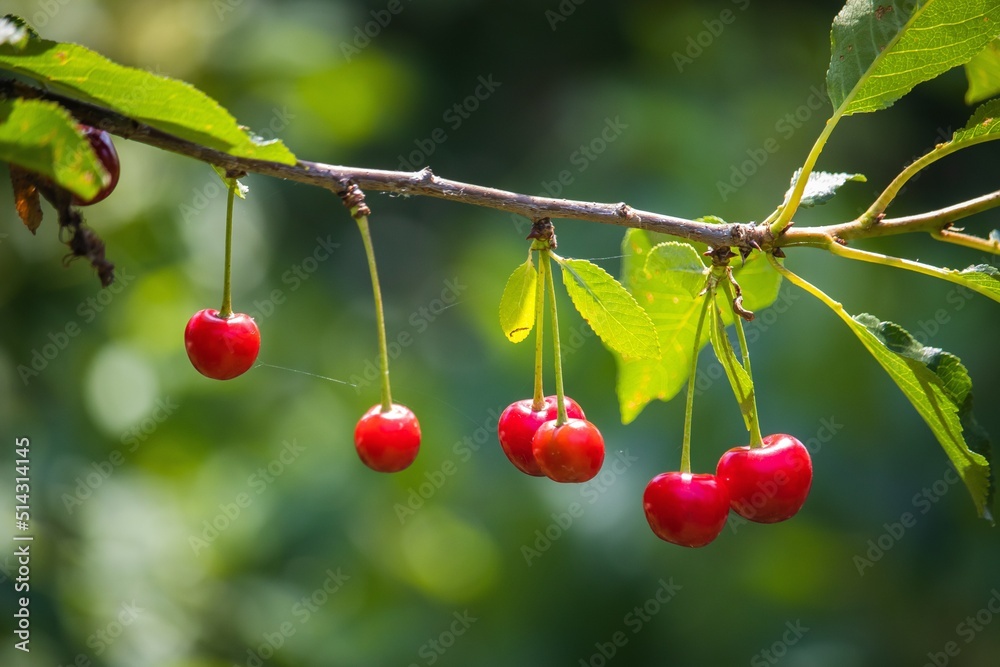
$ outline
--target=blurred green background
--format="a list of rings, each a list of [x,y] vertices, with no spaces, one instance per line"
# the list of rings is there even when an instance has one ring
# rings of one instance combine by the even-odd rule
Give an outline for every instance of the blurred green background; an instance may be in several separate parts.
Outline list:
[[[811,498],[795,520],[772,526],[731,524],[710,547],[692,551],[658,541],[648,529],[640,503],[648,479],[679,464],[683,401],[653,404],[627,429],[619,424],[614,362],[563,298],[567,389],[604,433],[608,447],[606,470],[587,486],[559,485],[517,473],[495,440],[495,416],[510,402],[531,395],[532,348],[505,342],[495,315],[506,277],[525,258],[527,221],[437,200],[369,195],[391,341],[406,333],[392,363],[394,398],[417,411],[425,437],[420,458],[401,475],[373,474],[358,461],[351,442],[354,422],[379,396],[368,365],[377,363],[370,285],[357,230],[337,200],[319,189],[250,175],[250,197],[236,206],[234,306],[255,315],[264,338],[260,361],[356,384],[358,388],[265,366],[225,384],[206,380],[189,367],[181,339],[188,316],[220,302],[225,200],[218,178],[203,164],[119,138],[123,175],[114,196],[85,212],[119,270],[119,285],[105,292],[82,261],[63,268],[52,212],[33,238],[14,215],[9,188],[0,188],[0,414],[4,446],[0,516],[12,516],[13,439],[31,437],[34,542],[31,581],[32,653],[15,652],[6,619],[0,664],[172,667],[395,665],[781,665],[792,667],[924,664],[991,665],[1000,651],[999,535],[976,512],[929,430],[850,332],[816,301],[786,285],[778,307],[758,314],[752,348],[764,431],[795,433],[812,450],[816,477]],[[575,1],[265,2],[250,0],[17,0],[3,3],[49,38],[83,43],[123,63],[186,79],[211,94],[257,133],[280,136],[300,158],[393,170],[404,160],[450,178],[542,195],[567,171],[562,197],[615,202],[690,217],[711,214],[745,222],[771,212],[828,115],[816,102],[829,58],[828,26],[841,3]],[[996,348],[997,305],[927,278],[799,250],[787,265],[824,288],[853,312],[871,312],[961,356],[973,375],[980,421],[1000,435],[1000,357]],[[964,75],[959,69],[923,86],[884,113],[844,119],[819,168],[865,172],[868,184],[850,184],[835,201],[797,216],[799,225],[848,220],[862,210],[900,168],[967,120]],[[928,210],[996,189],[996,146],[984,145],[933,166],[891,208],[892,215]],[[709,472],[722,451],[747,440],[736,405],[707,353],[694,423],[693,467]],[[618,273],[621,228],[557,220],[561,255],[589,258]],[[914,236],[865,246],[952,267],[997,260]],[[771,137],[781,147],[724,198],[719,189]],[[3,609],[14,609],[12,541],[3,540]],[[42,371],[24,381],[17,368],[61,343]],[[581,153],[610,123],[619,127],[592,159]],[[968,222],[977,234],[1000,226],[995,211]]]

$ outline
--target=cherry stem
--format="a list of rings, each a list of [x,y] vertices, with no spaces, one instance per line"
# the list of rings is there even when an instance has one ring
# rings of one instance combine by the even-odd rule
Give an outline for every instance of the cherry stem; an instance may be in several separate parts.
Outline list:
[[[532,410],[536,412],[542,411],[545,407],[543,379],[544,316],[545,290],[546,286],[540,260],[539,274],[536,281],[535,306],[536,337],[534,379],[534,392]]]
[[[744,367],[753,387],[753,379],[749,351],[742,323],[742,317],[734,309],[733,318],[740,347]],[[759,418],[756,400],[756,393],[755,388],[750,397],[751,412],[749,416],[751,441],[750,445],[751,449],[763,446],[763,442],[759,424]],[[734,289],[729,281],[722,281],[723,288],[730,303],[734,303],[736,297]]]
[[[691,470],[690,455],[690,447],[693,413],[694,394],[696,379],[698,358],[701,347],[701,341],[704,322],[711,302],[714,295],[710,292],[705,294],[705,302],[700,314],[695,334],[691,365],[687,389],[680,472],[690,474]]]
[[[228,192],[226,220],[223,296],[222,304],[219,310],[219,317],[227,319],[233,316],[231,293],[232,236],[233,228],[233,215],[235,194],[237,186],[237,179],[227,179],[229,187]]]
[[[554,371],[556,387],[557,413],[557,427],[565,424],[568,420],[564,397],[563,374],[561,355],[561,347],[558,322],[557,306],[549,250],[539,250],[541,273],[540,279],[544,278],[546,282],[550,300],[550,312],[552,327],[554,362]]]
[[[389,375],[386,331],[383,304],[378,276],[374,251],[367,216],[361,215],[356,217],[365,250],[372,283],[376,314],[381,378],[381,412],[385,413],[391,410],[392,402]],[[356,210],[352,210],[352,215],[356,214]]]

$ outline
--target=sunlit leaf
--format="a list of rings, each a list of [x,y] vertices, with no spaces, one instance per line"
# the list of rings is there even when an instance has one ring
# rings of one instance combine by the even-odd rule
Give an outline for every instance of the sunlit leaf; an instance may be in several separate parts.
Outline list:
[[[563,282],[574,305],[593,330],[610,349],[628,358],[659,358],[660,350],[653,322],[636,300],[623,286],[602,268],[586,260],[578,259],[562,259],[558,261],[562,271]]]
[[[623,241],[624,260],[623,265],[624,279],[630,290],[648,314],[654,325],[661,352],[660,359],[626,359],[616,354],[618,366],[617,390],[623,424],[631,422],[651,400],[657,399],[666,401],[674,397],[682,387],[689,374],[698,318],[705,296],[697,296],[704,286],[708,271],[694,247],[687,243],[667,242],[652,247],[648,234],[640,230],[629,230]],[[699,349],[707,339],[707,331],[703,331]]]
[[[896,0],[879,4],[868,0],[849,0],[833,22],[831,33],[832,56],[827,78],[828,89],[836,116],[875,111],[888,107],[918,84],[931,79],[952,68],[966,63],[979,53],[996,37],[1000,23],[1000,4],[993,0]]]
[[[953,271],[952,273],[958,276],[969,288],[987,296],[1000,303],[1000,270],[993,266],[984,264],[969,267],[960,271]]]
[[[82,136],[75,121],[64,108],[52,102],[33,100],[0,100],[0,159],[45,176],[85,200],[94,197],[109,177],[94,152],[88,140]]]
[[[1000,99],[989,101],[979,106],[962,129],[956,131],[949,143],[936,147],[937,151],[947,145],[970,145],[1000,138]]]
[[[843,318],[873,356],[900,388],[929,426],[969,490],[980,516],[991,519],[989,506],[992,502],[993,486],[988,457],[990,453],[988,437],[976,423],[974,434],[978,452],[971,449],[962,432],[976,422],[971,414],[972,384],[967,371],[958,358],[938,348],[924,347],[903,328],[891,322],[882,322],[867,313],[852,317]]]
[[[822,204],[831,199],[843,185],[849,182],[866,182],[866,177],[862,174],[834,173],[819,171],[812,171],[809,175],[800,203],[801,206],[806,207]],[[793,187],[802,169],[798,169],[791,178]]]
[[[680,240],[675,237],[634,229],[627,232],[623,241],[623,282],[649,315],[655,326],[662,356],[655,360],[618,359],[617,390],[623,423],[629,423],[654,399],[669,401],[680,391],[689,375],[696,327],[704,297],[697,296],[705,285],[708,272],[707,262],[702,256],[705,245]],[[765,309],[777,300],[782,277],[772,268],[764,255],[755,252],[744,262],[733,260],[733,273],[743,292],[743,307],[753,311]],[[717,297],[723,321],[727,325],[733,322],[732,307],[721,292]],[[698,220],[720,224],[725,221],[713,215]],[[708,327],[705,327],[699,349],[708,341]]]
[[[772,269],[764,254],[756,251],[745,260],[739,259],[732,262],[734,277],[740,285],[743,292],[744,307],[751,311],[763,310],[773,304],[778,297],[782,281],[781,275]],[[628,271],[624,269],[628,262],[628,245],[637,241],[641,235],[645,237],[643,244],[651,247],[660,243],[673,242],[692,246],[695,250],[699,260],[706,267],[710,262],[701,257],[708,247],[704,244],[685,240],[678,237],[641,230],[630,230],[631,237],[627,236],[623,241],[623,249],[626,258],[623,263],[623,274],[626,287],[631,290]],[[710,215],[696,218],[697,221],[723,225],[726,221],[717,216]],[[723,318],[727,325],[732,323],[732,308],[723,308]]]
[[[32,34],[25,43],[0,43],[0,68],[35,79],[46,87],[118,112],[124,115],[184,139],[240,157],[295,164],[295,156],[279,141],[262,141],[240,127],[232,116],[214,100],[188,83],[138,69],[120,65],[83,46],[41,39]],[[13,18],[0,19],[0,33],[10,33],[18,24]]]
[[[982,101],[1000,94],[1000,39],[994,39],[988,46],[975,56],[965,65],[965,69],[969,86],[965,96],[966,104],[972,104]]]
[[[513,272],[508,280],[501,299],[499,311],[500,323],[505,336],[513,343],[518,343],[526,339],[535,324],[535,298],[537,282],[537,272],[529,255],[528,259]]]

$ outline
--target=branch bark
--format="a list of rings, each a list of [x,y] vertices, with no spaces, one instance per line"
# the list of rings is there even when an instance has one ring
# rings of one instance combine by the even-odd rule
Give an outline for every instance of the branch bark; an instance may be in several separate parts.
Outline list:
[[[864,215],[853,221],[840,224],[794,230],[780,239],[784,246],[801,245],[815,247],[826,247],[832,242],[845,244],[852,240],[918,232],[927,232],[935,239],[994,254],[1000,254],[1000,242],[963,233],[951,226],[957,221],[975,214],[1000,206],[1000,190],[944,208],[905,217],[881,219],[872,224],[866,224]]]
[[[427,168],[415,173],[341,166],[301,160],[295,166],[240,158],[180,138],[102,107],[16,81],[0,79],[0,97],[50,100],[61,104],[81,122],[129,139],[217,166],[231,172],[255,173],[325,188],[340,193],[349,180],[365,190],[431,197],[498,210],[536,220],[543,218],[582,220],[642,229],[668,234],[714,247],[735,247],[747,253],[755,249],[769,250],[796,245],[822,246],[835,239],[843,241],[910,232],[928,232],[936,238],[999,254],[1000,247],[994,242],[963,234],[959,240],[947,229],[955,219],[1000,204],[1000,192],[947,209],[908,218],[888,219],[866,226],[861,219],[830,226],[805,228],[786,228],[776,239],[767,225],[748,223],[711,224],[669,215],[635,209],[625,203],[602,203],[534,196],[442,178]]]

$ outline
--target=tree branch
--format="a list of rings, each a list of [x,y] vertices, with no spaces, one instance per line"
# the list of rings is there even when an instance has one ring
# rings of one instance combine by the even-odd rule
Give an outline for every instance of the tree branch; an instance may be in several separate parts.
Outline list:
[[[937,232],[933,232],[932,236],[938,240],[989,253],[1000,255],[1000,241],[988,239],[946,229]]]
[[[872,204],[857,220],[866,228],[876,224],[887,208],[905,185],[923,169],[946,156],[968,147],[997,139],[997,134],[984,134],[972,139],[958,140],[952,140],[938,146],[933,150],[911,163],[900,173],[892,181]]]
[[[349,181],[366,190],[425,196],[499,210],[534,220],[545,218],[582,220],[642,229],[668,234],[714,247],[734,247],[746,252],[798,245],[825,246],[832,241],[841,241],[912,232],[927,232],[940,239],[1000,254],[1000,243],[947,230],[953,221],[1000,204],[1000,191],[941,210],[905,218],[885,219],[866,227],[861,219],[835,225],[805,228],[787,228],[776,238],[768,225],[747,223],[713,224],[635,209],[625,203],[601,203],[534,196],[437,177],[428,167],[416,173],[340,166],[302,160],[293,165],[236,157],[175,136],[105,108],[9,79],[0,79],[0,97],[54,100],[71,112],[80,122],[100,128],[125,138],[214,165],[231,172],[255,173],[325,188],[340,193]]]
[[[301,160],[295,165],[240,158],[182,139],[104,108],[11,80],[2,80],[0,84],[0,96],[50,100],[60,103],[80,121],[120,136],[164,150],[187,156],[232,171],[242,171],[285,179],[342,192],[346,181],[353,181],[364,190],[383,191],[406,195],[421,195],[500,210],[534,220],[547,217],[591,221],[644,229],[674,235],[713,246],[735,246],[747,248],[770,245],[770,236],[765,229],[758,229],[751,225],[734,223],[718,225],[635,209],[624,203],[611,204],[539,197],[445,179],[434,175],[429,167],[417,172],[407,172],[348,167]]]
[[[853,221],[839,224],[791,230],[774,244],[784,246],[802,245],[816,247],[826,247],[832,242],[845,243],[852,240],[918,232],[926,232],[939,240],[953,243],[992,254],[1000,254],[1000,242],[967,234],[951,229],[954,222],[978,213],[1000,206],[1000,190],[941,209],[910,216],[883,219],[866,227],[864,215]]]

